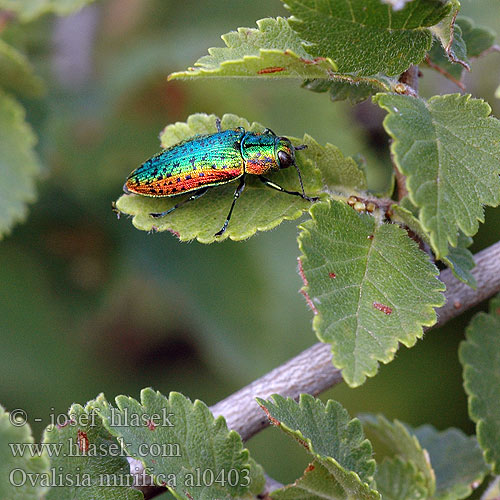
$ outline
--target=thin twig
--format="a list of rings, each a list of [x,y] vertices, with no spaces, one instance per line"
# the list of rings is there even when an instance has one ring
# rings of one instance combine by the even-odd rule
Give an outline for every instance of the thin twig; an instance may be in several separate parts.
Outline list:
[[[458,80],[445,70],[436,64],[432,62],[432,61],[428,55],[427,55],[425,59],[425,61],[428,66],[436,71],[452,82],[459,87],[462,91],[466,90],[464,83]]]
[[[500,52],[500,46],[495,44],[482,52],[478,55],[474,57],[473,58],[473,59],[482,57],[495,52]]]
[[[466,92],[466,86],[462,81],[458,80],[454,77],[448,72],[435,63],[430,59],[429,55],[426,54],[425,61],[428,66],[436,71],[459,87],[462,91]],[[491,46],[478,55],[470,58],[472,60],[477,59],[485,56],[491,53],[496,53],[500,52],[500,46],[495,44]],[[470,71],[470,67],[466,64],[464,65],[463,61],[458,60],[454,61],[461,63],[466,70]]]
[[[235,430],[246,440],[269,425],[268,419],[255,400],[256,396],[265,399],[276,393],[282,396],[297,399],[301,393],[318,394],[341,382],[342,378],[340,370],[332,365],[330,344],[317,343],[282,365],[211,407],[214,416],[224,415],[229,428]],[[442,326],[450,320],[500,291],[500,241],[475,255],[476,266],[472,272],[477,281],[476,291],[454,278],[449,269],[442,271],[439,278],[446,284],[446,304],[437,310],[438,320],[432,328]]]
[[[259,499],[264,500],[270,500],[270,496],[269,495],[274,491],[283,487],[283,484],[282,484],[266,474],[265,476],[266,480],[266,482],[263,490],[258,496]]]

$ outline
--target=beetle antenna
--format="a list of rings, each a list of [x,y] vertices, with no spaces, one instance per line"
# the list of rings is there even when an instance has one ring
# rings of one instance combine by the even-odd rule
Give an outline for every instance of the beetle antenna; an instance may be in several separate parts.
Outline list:
[[[302,192],[303,198],[308,198],[305,193],[305,192],[302,179],[300,170],[298,166],[294,163],[294,165],[297,171],[300,184]]]
[[[299,179],[303,197],[307,199],[309,198],[306,196],[303,184],[301,173],[299,168],[294,161],[294,165],[297,171]],[[307,149],[305,148],[309,147],[305,144],[297,146],[293,146],[294,150],[294,151]]]

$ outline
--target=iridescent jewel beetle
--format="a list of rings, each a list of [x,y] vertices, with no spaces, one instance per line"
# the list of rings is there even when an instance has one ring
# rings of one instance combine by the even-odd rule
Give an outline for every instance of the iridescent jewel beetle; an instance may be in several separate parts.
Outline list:
[[[231,217],[235,204],[245,187],[245,178],[247,174],[256,175],[267,187],[314,202],[319,198],[308,197],[305,193],[300,171],[295,162],[295,151],[305,149],[307,145],[293,146],[288,138],[278,136],[268,128],[263,133],[248,132],[242,127],[222,131],[220,119],[216,119],[218,133],[196,136],[166,149],[149,159],[129,175],[123,188],[125,194],[138,194],[153,197],[170,197],[192,192],[193,194],[164,212],[150,214],[154,218],[164,217],[183,205],[200,197],[213,187],[240,179],[234,194],[230,210],[222,227],[214,236],[220,236],[225,232]],[[263,176],[292,165],[296,168],[301,188],[301,192],[287,190]]]

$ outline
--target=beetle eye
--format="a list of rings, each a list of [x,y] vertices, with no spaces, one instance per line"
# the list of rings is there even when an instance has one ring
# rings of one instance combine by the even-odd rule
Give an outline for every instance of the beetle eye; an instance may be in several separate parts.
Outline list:
[[[278,153],[278,157],[280,165],[280,168],[286,168],[293,164],[293,159],[289,154],[284,151],[279,151]]]

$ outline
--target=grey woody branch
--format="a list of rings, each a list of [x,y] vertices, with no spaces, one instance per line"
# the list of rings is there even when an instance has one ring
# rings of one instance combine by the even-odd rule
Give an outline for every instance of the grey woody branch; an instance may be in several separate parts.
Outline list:
[[[211,407],[214,416],[223,415],[226,419],[228,427],[235,430],[246,440],[251,437],[269,424],[265,415],[255,400],[256,396],[265,399],[276,392],[284,397],[297,398],[301,393],[318,394],[342,381],[341,371],[332,365],[330,344],[317,343],[282,365]],[[446,304],[437,311],[438,321],[432,328],[443,325],[453,318],[500,291],[500,241],[475,255],[476,267],[472,272],[477,281],[477,289],[474,290],[456,279],[448,268],[441,272],[440,278],[446,285]]]
[[[301,393],[318,394],[339,383],[343,380],[339,369],[333,366],[329,344],[317,343],[282,365],[211,407],[215,416],[224,415],[229,428],[237,431],[245,441],[270,424],[268,419],[255,400],[256,396],[265,399],[276,393],[285,397],[297,398]],[[432,328],[443,325],[453,318],[500,291],[500,241],[475,255],[476,266],[472,273],[477,281],[477,287],[475,291],[453,277],[449,268],[441,272],[440,278],[446,285],[446,304],[437,310],[438,321]],[[151,498],[165,490],[153,487],[142,487],[146,498]]]

